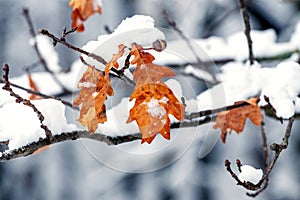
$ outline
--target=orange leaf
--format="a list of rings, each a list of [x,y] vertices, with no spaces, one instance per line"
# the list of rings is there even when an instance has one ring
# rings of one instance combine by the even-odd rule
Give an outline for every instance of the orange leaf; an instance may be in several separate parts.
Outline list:
[[[130,110],[130,114],[127,123],[135,120],[139,127],[140,131],[142,135],[142,143],[146,142],[150,144],[158,132],[166,139],[170,139],[170,120],[167,114],[172,114],[176,119],[180,120],[180,121],[184,119],[184,112],[185,106],[179,102],[177,98],[174,95],[172,91],[168,86],[161,82],[158,83],[149,83],[144,85],[140,87],[131,94],[130,101],[134,98],[136,99],[134,107]]]
[[[155,59],[150,53],[144,51],[142,46],[133,43],[130,54],[134,57],[130,64],[136,64],[136,68],[133,75],[133,79],[136,83],[135,89],[130,98],[130,101],[136,99],[134,107],[130,110],[130,114],[127,121],[129,123],[135,120],[137,123],[142,136],[142,143],[146,142],[150,144],[158,132],[166,139],[170,139],[170,120],[168,114],[172,114],[177,119],[181,121],[184,119],[184,114],[185,106],[179,102],[177,98],[174,95],[171,89],[161,81],[162,78],[166,78],[171,76],[175,76],[175,73],[167,67],[156,65],[152,63]]]
[[[249,118],[251,122],[257,126],[261,125],[262,121],[262,117],[260,108],[257,104],[258,98],[250,98],[252,99],[236,102],[233,104],[236,105],[246,102],[250,104],[248,105],[230,110],[218,113],[215,125],[212,127],[216,129],[219,128],[223,131],[221,136],[223,144],[224,142],[225,144],[226,140],[227,133],[231,133],[232,130],[236,131],[238,134],[242,132],[244,128],[245,124],[247,118]]]
[[[33,80],[30,74],[28,74],[29,88],[30,86],[31,90],[38,92],[39,91],[37,86]],[[40,98],[40,97],[34,94],[32,94],[29,96],[29,100],[41,99]]]
[[[78,120],[83,126],[87,126],[89,132],[94,133],[97,128],[98,122],[103,124],[106,120],[105,107],[104,102],[106,98],[106,89],[105,85],[104,76],[101,71],[97,71],[94,67],[88,66],[87,70],[84,73],[78,84],[78,88],[82,88],[79,94],[73,101],[74,106],[78,106],[82,104],[80,111],[80,116]],[[95,93],[97,95],[94,97]]]
[[[134,58],[131,62],[131,64],[136,64],[137,66],[135,72],[134,70],[133,79],[136,83],[137,81],[137,87],[138,87],[143,84],[160,81],[162,78],[166,78],[171,76],[175,76],[176,74],[171,70],[168,67],[156,65],[151,62],[155,59],[149,52],[144,52],[142,47],[141,46],[134,43],[132,45],[132,49],[130,53],[130,54],[134,56]]]
[[[89,17],[95,13],[97,13],[101,14],[102,10],[98,3],[97,4],[96,0],[71,0],[69,4],[69,7],[73,7],[72,16],[71,14],[72,22],[72,28],[73,28],[77,27],[77,31],[80,32],[84,31],[84,28],[83,21],[87,20]]]
[[[110,69],[113,67],[117,68],[118,66],[117,60],[123,56],[125,47],[124,45],[119,45],[119,52],[116,54],[114,54],[110,62],[107,63],[105,69],[105,75],[101,71],[97,71],[94,67],[88,66],[87,70],[84,73],[78,84],[78,88],[82,88],[80,92],[76,99],[75,98],[73,102],[74,106],[78,106],[82,104],[80,111],[80,116],[78,120],[83,126],[87,126],[89,132],[94,133],[98,127],[98,123],[103,123],[107,121],[106,112],[105,102],[108,96],[106,95],[113,96],[113,88],[112,90],[109,74]]]

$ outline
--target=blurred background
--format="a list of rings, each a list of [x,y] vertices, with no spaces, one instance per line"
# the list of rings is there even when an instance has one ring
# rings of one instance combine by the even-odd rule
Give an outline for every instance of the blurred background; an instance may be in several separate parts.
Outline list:
[[[219,130],[212,130],[209,124],[201,127],[197,130],[198,134],[194,141],[181,157],[166,167],[152,172],[142,173],[130,173],[111,168],[105,165],[89,151],[90,141],[74,141],[53,145],[47,150],[37,155],[0,163],[0,200],[26,199],[64,199],[68,200],[85,199],[180,199],[198,199],[213,200],[248,199],[243,188],[237,186],[224,167],[224,160],[228,159],[234,163],[237,158],[241,159],[244,164],[250,164],[257,168],[263,168],[263,155],[260,128],[248,123],[243,133],[238,136],[234,133],[229,136],[225,145],[219,140]],[[86,32],[70,35],[67,40],[76,46],[81,46],[91,40],[96,40],[98,35],[106,33],[104,27],[107,26],[112,30],[126,17],[136,14],[150,15],[154,18],[157,27],[170,28],[160,12],[166,9],[186,35],[193,38],[206,38],[214,35],[226,37],[233,33],[243,30],[243,24],[236,0],[143,0],[103,0],[103,15],[94,15],[85,22]],[[0,63],[7,63],[11,66],[12,76],[18,76],[24,73],[24,67],[33,63],[37,60],[36,54],[29,44],[30,35],[25,20],[22,16],[22,7],[29,7],[36,30],[45,28],[59,37],[63,28],[71,26],[71,10],[68,6],[68,0],[0,0]],[[300,149],[299,122],[294,123],[290,145],[288,149],[283,152],[271,175],[268,189],[255,199],[290,200],[300,200],[300,158]],[[248,1],[248,7],[252,28],[260,30],[269,29],[274,29],[278,36],[278,41],[287,41],[300,17],[299,12],[300,5],[297,1],[263,0]],[[269,143],[280,142],[286,126],[273,119],[266,118],[266,126]],[[78,54],[58,45],[56,49],[60,55],[60,63],[63,68],[67,68],[78,58]],[[207,155],[199,158],[199,152],[201,148],[207,149]],[[195,80],[190,80],[199,85],[194,91],[200,91],[205,87]],[[167,160],[173,155],[171,151],[163,157]],[[138,160],[121,165],[131,165],[138,164]],[[205,139],[207,135],[214,135],[212,141]],[[96,143],[101,147],[106,148],[104,144]],[[156,162],[163,162],[161,156]],[[218,138],[215,145],[214,138]]]

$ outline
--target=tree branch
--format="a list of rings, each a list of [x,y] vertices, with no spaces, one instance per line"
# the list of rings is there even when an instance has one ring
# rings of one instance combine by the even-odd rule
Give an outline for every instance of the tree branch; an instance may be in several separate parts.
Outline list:
[[[0,153],[0,162],[2,161],[9,160],[30,155],[39,149],[45,146],[72,140],[76,140],[82,138],[94,140],[100,142],[106,143],[108,145],[117,145],[142,139],[142,135],[140,133],[136,133],[123,136],[117,136],[113,137],[98,133],[92,134],[86,130],[82,131],[78,130],[79,131],[65,132],[58,135],[54,135],[49,138],[40,138],[39,141],[31,143],[18,149],[13,150]],[[208,117],[203,120],[197,120],[189,122],[179,122],[170,124],[172,129],[186,127],[194,127],[208,123],[216,118]]]
[[[5,84],[2,88],[2,89],[7,90],[10,94],[10,96],[12,96],[16,98],[16,102],[19,103],[21,103],[33,109],[33,110],[37,115],[41,125],[40,127],[43,129],[48,140],[49,139],[52,137],[52,133],[46,125],[44,125],[43,120],[44,122],[44,117],[42,113],[37,109],[35,105],[30,102],[30,100],[25,99],[20,96],[13,91],[10,86],[10,83],[8,78],[9,74],[9,66],[6,64],[4,64],[3,67],[4,74],[3,77],[4,81],[5,79]]]
[[[213,80],[213,84],[215,84],[219,83],[219,82],[216,77],[214,73],[209,72],[208,66],[202,61],[196,52],[191,43],[189,38],[179,29],[176,23],[169,15],[166,10],[163,10],[162,13],[163,16],[168,23],[180,36],[186,43],[189,49],[191,50],[195,57],[197,61],[198,62],[194,65],[199,67],[203,70],[207,72],[212,76]]]
[[[55,82],[62,88],[65,93],[70,93],[67,88],[63,85],[57,77],[55,73],[50,69],[47,63],[41,54],[39,49],[38,46],[37,42],[36,40],[33,44],[34,49],[39,59],[39,61],[42,65],[44,67],[45,71],[49,73]],[[29,13],[29,9],[27,8],[23,8],[23,15],[26,20],[27,23],[29,27],[29,31],[33,39],[36,39],[36,35],[32,21]]]
[[[252,40],[250,34],[251,29],[250,24],[249,17],[247,13],[245,5],[243,0],[238,0],[240,8],[240,11],[242,15],[245,28],[244,32],[246,36],[248,45],[249,57],[249,61],[251,66],[254,62],[254,58],[252,44]]]
[[[72,103],[62,99],[56,96],[60,96],[61,94],[53,96],[44,94],[37,91],[35,91],[31,89],[25,88],[21,86],[10,82],[10,86],[20,89],[27,92],[27,93],[32,94],[45,98],[49,99],[53,99],[57,100],[61,102],[65,105],[77,110],[79,110],[78,107],[74,107]],[[6,81],[2,79],[0,79],[0,83],[6,83]],[[65,94],[64,92],[63,94]]]
[[[275,152],[275,154],[270,164],[269,161],[269,155],[267,145],[267,140],[265,132],[264,124],[263,123],[261,128],[262,130],[263,146],[265,154],[265,172],[263,176],[260,181],[256,184],[254,184],[250,182],[244,182],[240,181],[237,175],[231,170],[230,163],[227,159],[225,162],[225,165],[226,169],[236,181],[238,185],[242,185],[245,189],[249,190],[253,190],[256,192],[251,193],[247,192],[246,194],[251,197],[255,197],[266,189],[268,185],[269,180],[269,176],[279,157],[282,151],[288,147],[288,142],[291,134],[292,126],[294,121],[293,117],[289,119],[287,127],[283,138],[281,143],[280,144],[274,143],[270,146],[270,149]],[[241,165],[239,160],[238,159],[237,164],[239,170]]]

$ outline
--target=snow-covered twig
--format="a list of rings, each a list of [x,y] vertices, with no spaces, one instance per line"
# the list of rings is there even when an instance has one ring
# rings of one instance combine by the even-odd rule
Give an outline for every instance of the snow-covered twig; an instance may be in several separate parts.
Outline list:
[[[19,85],[12,83],[10,83],[10,86],[14,87],[27,92],[27,93],[32,94],[45,98],[49,99],[53,99],[57,100],[61,102],[65,105],[77,110],[78,110],[78,108],[73,106],[73,104],[72,103],[62,99],[57,96],[61,96],[66,94],[63,92],[62,94],[58,94],[54,96],[49,95],[41,93],[42,92],[35,91],[31,89],[25,88]],[[0,78],[0,83],[6,83],[6,81]]]
[[[240,8],[240,11],[242,15],[245,28],[244,32],[246,36],[248,45],[249,57],[249,61],[251,66],[254,62],[254,58],[252,44],[252,40],[250,34],[251,29],[250,24],[249,17],[247,13],[245,5],[243,0],[238,0]]]
[[[107,61],[105,60],[100,56],[93,53],[88,52],[80,48],[74,46],[66,41],[65,38],[59,38],[54,35],[47,30],[45,29],[41,29],[39,32],[43,35],[47,36],[53,40],[54,44],[59,43],[73,50],[83,54],[96,60],[102,64],[105,65],[107,64]],[[117,76],[118,77],[127,83],[134,84],[132,80],[118,70],[114,68],[112,68],[111,71],[115,73]]]
[[[139,133],[135,133],[127,135],[121,136],[114,136],[114,137],[98,133],[90,134],[90,132],[83,130],[79,130],[75,131],[69,132],[64,132],[60,134],[54,135],[49,139],[44,137],[44,139],[40,138],[38,142],[33,142],[17,149],[0,153],[0,162],[30,155],[39,149],[45,146],[72,140],[76,140],[82,138],[94,140],[100,142],[106,143],[108,145],[118,145],[124,143],[131,142],[136,140],[140,140],[143,136]],[[202,120],[197,120],[186,122],[188,121],[172,123],[171,125],[171,129],[175,129],[185,127],[194,127],[208,123],[216,119],[213,117],[207,117]]]
[[[33,110],[37,115],[41,125],[40,127],[45,131],[45,136],[46,134],[47,139],[49,139],[52,137],[52,133],[47,126],[43,123],[44,119],[44,117],[42,113],[37,109],[35,105],[34,105],[28,100],[23,98],[17,94],[11,89],[9,79],[8,80],[9,72],[9,66],[6,64],[4,64],[3,67],[4,74],[3,77],[5,84],[2,88],[3,90],[7,90],[10,94],[10,96],[12,96],[16,98],[16,102],[18,103],[22,103],[26,106],[27,106],[33,109]]]
[[[246,194],[251,197],[255,197],[266,189],[268,185],[269,180],[269,176],[279,157],[282,151],[288,147],[288,142],[291,134],[292,126],[294,121],[294,117],[290,118],[286,129],[285,134],[280,144],[274,143],[270,146],[270,149],[275,152],[275,154],[270,164],[269,160],[269,156],[267,144],[267,140],[264,125],[263,123],[261,129],[262,129],[263,147],[265,154],[265,172],[264,174],[257,184],[247,181],[242,182],[239,178],[232,170],[230,166],[230,164],[231,164],[229,160],[225,160],[225,165],[226,169],[236,181],[238,185],[242,185],[245,189],[254,191],[256,192],[251,193],[247,192]],[[240,172],[241,172],[241,167],[242,165],[238,159],[237,162],[237,166]]]

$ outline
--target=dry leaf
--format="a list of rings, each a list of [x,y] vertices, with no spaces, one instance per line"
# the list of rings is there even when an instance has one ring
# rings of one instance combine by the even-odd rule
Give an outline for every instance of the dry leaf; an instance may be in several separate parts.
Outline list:
[[[132,44],[132,49],[130,53],[130,54],[134,56],[134,58],[131,62],[131,64],[136,64],[137,66],[135,71],[134,72],[133,80],[137,83],[136,87],[138,87],[141,85],[148,83],[160,81],[163,78],[171,77],[176,75],[174,72],[167,67],[163,66],[156,65],[151,62],[153,62],[155,58],[149,53],[148,52],[144,52],[141,46],[134,44]]]
[[[83,74],[78,84],[78,88],[82,88],[79,94],[73,101],[74,106],[78,106],[82,104],[80,111],[80,116],[78,120],[83,126],[87,126],[89,132],[94,133],[98,126],[98,122],[102,123],[106,121],[105,108],[104,102],[106,98],[105,87],[100,84],[105,84],[104,77],[103,73],[101,71],[97,71],[94,67],[88,66],[87,70]],[[104,100],[102,99],[104,95]]]
[[[184,119],[184,112],[185,106],[179,102],[177,98],[174,95],[172,91],[168,86],[161,82],[159,83],[149,83],[144,85],[140,87],[131,94],[130,100],[136,99],[134,107],[130,110],[130,114],[127,123],[135,120],[139,127],[140,131],[142,135],[142,143],[146,142],[150,144],[158,132],[166,139],[170,139],[170,120],[167,114],[170,114],[180,121]]]
[[[28,78],[29,84],[30,89],[37,92],[39,91],[37,86],[35,82],[33,80],[30,74],[28,74]],[[41,99],[41,97],[34,94],[32,94],[29,96],[29,100],[32,100]]]
[[[119,45],[119,52],[116,54],[114,54],[110,62],[107,63],[105,69],[105,75],[101,71],[97,71],[94,67],[88,66],[87,70],[84,73],[78,84],[78,88],[82,88],[80,92],[76,99],[75,98],[73,102],[74,106],[78,106],[82,104],[80,111],[80,116],[78,120],[83,126],[87,126],[89,132],[94,133],[98,127],[98,123],[103,123],[107,121],[106,112],[105,102],[108,96],[106,95],[113,96],[114,93],[110,81],[109,72],[112,67],[118,68],[117,60],[124,54],[125,45]]]
[[[72,16],[71,14],[72,22],[72,28],[73,28],[77,27],[77,31],[81,32],[85,30],[84,29],[83,21],[87,20],[89,17],[95,13],[97,13],[101,14],[102,10],[97,1],[98,0],[71,0],[69,4],[69,7],[73,7]]]
[[[216,129],[219,128],[223,131],[221,136],[223,144],[224,142],[225,144],[226,140],[227,133],[231,133],[232,130],[236,131],[238,134],[242,132],[244,128],[246,120],[248,117],[251,121],[251,122],[257,126],[261,125],[262,121],[262,117],[260,108],[257,104],[258,98],[250,98],[252,99],[236,102],[233,104],[236,105],[246,102],[250,104],[248,105],[230,110],[218,113],[215,125],[212,127]]]
[[[161,81],[162,78],[166,78],[171,76],[175,76],[175,73],[167,67],[153,64],[155,58],[149,53],[144,51],[142,47],[134,43],[131,50],[130,54],[134,57],[130,64],[136,64],[136,69],[133,75],[133,79],[136,83],[136,86],[130,98],[130,101],[136,98],[134,107],[130,110],[130,114],[127,121],[129,123],[135,120],[137,123],[142,136],[142,143],[144,142],[151,143],[158,132],[166,139],[170,139],[170,121],[168,114],[173,115],[177,120],[183,121],[185,106],[179,102],[177,98],[174,95],[171,89]]]

